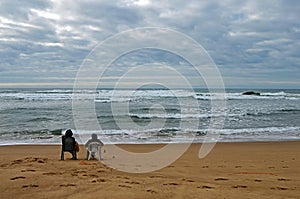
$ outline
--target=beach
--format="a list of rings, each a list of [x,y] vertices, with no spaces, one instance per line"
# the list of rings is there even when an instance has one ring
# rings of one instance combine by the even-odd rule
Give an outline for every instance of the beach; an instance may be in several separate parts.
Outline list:
[[[147,173],[127,173],[113,169],[96,160],[85,160],[86,150],[81,144],[77,160],[70,160],[71,156],[66,153],[64,161],[60,161],[61,145],[13,145],[0,147],[0,176],[1,180],[0,191],[0,198],[121,198],[299,198],[300,192],[300,141],[288,141],[286,142],[251,142],[217,143],[211,152],[203,159],[198,159],[198,154],[201,144],[192,144],[188,150],[177,160],[163,169]],[[142,153],[156,150],[163,146],[152,144],[128,144],[119,146],[123,149],[133,152]],[[107,144],[104,148],[109,153],[109,148]],[[105,152],[103,156],[105,161]]]

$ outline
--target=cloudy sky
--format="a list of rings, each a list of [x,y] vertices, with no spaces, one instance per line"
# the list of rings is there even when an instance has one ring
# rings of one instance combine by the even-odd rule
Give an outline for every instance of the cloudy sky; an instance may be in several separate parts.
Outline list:
[[[83,61],[100,42],[118,33],[135,28],[148,27],[168,28],[182,33],[198,42],[207,51],[218,67],[223,78],[226,87],[261,88],[300,88],[300,2],[295,0],[244,0],[211,0],[172,0],[168,1],[136,0],[122,0],[116,1],[102,0],[0,0],[0,87],[72,87],[76,75]],[[151,70],[151,62],[157,65],[161,58],[161,53],[145,52],[145,51],[133,55],[141,64],[146,64]],[[175,57],[164,56],[163,63],[171,65],[181,63],[174,61]],[[116,65],[120,64],[124,58]]]

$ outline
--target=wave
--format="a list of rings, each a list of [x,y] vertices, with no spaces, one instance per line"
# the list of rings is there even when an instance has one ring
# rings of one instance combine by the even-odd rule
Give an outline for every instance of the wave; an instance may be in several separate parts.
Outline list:
[[[285,135],[288,136],[287,132],[290,132],[290,135],[300,135],[299,131],[300,129],[300,127],[264,127],[262,128],[251,128],[233,129],[224,129],[216,131],[217,132],[221,134],[219,135],[238,135],[247,136],[254,135],[260,137],[258,136],[267,135],[280,135],[284,137]]]
[[[16,131],[11,134],[29,135],[36,134],[43,135],[41,134],[48,135],[61,135],[62,129],[48,130],[50,129],[42,129],[40,130],[34,130],[30,131],[26,130],[22,131]]]
[[[243,95],[242,92],[228,92],[224,94],[220,93],[210,93],[206,91],[178,90],[111,90],[78,90],[74,91],[69,89],[51,89],[47,90],[0,90],[0,98],[8,99],[31,100],[72,100],[74,94],[76,95],[76,99],[95,99],[95,102],[106,103],[116,102],[137,101],[148,99],[180,98],[193,98],[199,100],[232,100],[267,99],[279,99],[296,100],[300,100],[300,95],[299,90],[292,92],[285,91],[267,92],[260,92],[260,95]]]
[[[241,93],[227,93],[227,99],[229,100],[233,100],[254,99],[275,99],[279,99],[296,100],[300,100],[300,94],[296,93],[287,93],[283,91],[279,91],[281,92],[261,92],[260,95],[244,95]]]
[[[129,114],[129,116],[134,118],[141,119],[156,119],[154,118],[163,119],[182,119],[187,118],[185,119],[192,118],[205,118],[220,117],[230,116],[229,117],[239,116],[239,114],[226,114],[228,115],[222,114],[211,114],[207,113],[203,114],[187,114],[173,113],[169,114],[168,113],[164,114]]]
[[[225,136],[230,135],[242,135],[246,137],[254,135],[260,137],[258,136],[269,135],[269,136],[276,135],[286,136],[293,135],[300,135],[300,125],[295,127],[274,127],[252,128],[230,129],[181,129],[177,127],[169,127],[154,129],[135,130],[125,129],[118,129],[102,130],[101,132],[97,131],[79,130],[74,130],[75,133],[79,135],[90,135],[94,133],[105,136],[113,136],[117,135],[133,137],[140,136],[184,136],[188,136],[192,135],[197,136],[206,136],[209,132],[214,134],[225,135]]]
[[[289,93],[282,91],[278,92],[261,92],[260,95],[243,95],[243,92],[229,92],[225,93],[225,96],[219,93],[196,93],[196,95],[194,97],[199,100],[224,100],[222,99],[231,100],[252,100],[258,99],[262,100],[266,99],[279,99],[296,100],[300,100],[300,94],[298,93]]]
[[[37,122],[50,121],[53,119],[45,117],[41,117],[39,118],[35,118],[27,120],[27,122]]]
[[[0,99],[7,99],[24,100],[71,100],[72,98],[72,94],[70,93],[0,93]]]
[[[274,109],[276,110],[271,110],[263,112],[247,113],[246,113],[241,116],[270,116],[274,115],[287,114],[300,114],[300,109],[277,109],[279,110]]]
[[[278,111],[282,112],[295,113],[300,113],[300,109],[281,109]]]
[[[168,127],[153,129],[136,130],[128,129],[114,129],[100,130],[102,131],[96,130],[71,130],[77,135],[90,135],[94,133],[105,136],[112,136],[119,135],[126,136],[143,135],[160,136],[164,136],[168,135],[170,136],[181,135],[186,135],[193,134],[197,136],[202,136],[207,135],[209,131],[214,134],[227,135],[243,135],[245,136],[254,135],[258,136],[263,134],[261,133],[270,133],[267,135],[275,134],[279,134],[283,136],[288,135],[287,132],[289,132],[294,135],[300,135],[300,126],[296,126],[294,127],[271,127],[251,128],[229,129],[181,129],[177,127]],[[18,131],[9,133],[9,135],[22,135],[26,136],[31,135],[47,135],[45,136],[57,135],[59,136],[63,134],[64,130],[62,129],[49,130],[47,129],[40,129],[42,130],[26,131]],[[0,134],[3,135],[3,133]]]
[[[146,107],[138,109],[142,111],[147,111],[158,110],[158,111],[162,109],[158,107],[158,108],[153,107],[149,108],[150,107]],[[167,107],[169,108],[164,108],[164,109],[167,113],[168,111],[173,112],[178,112],[182,110],[179,108],[174,108],[170,107],[172,108]]]
[[[300,140],[300,126],[294,127],[275,127],[253,128],[231,129],[182,129],[174,127],[172,128],[144,129],[146,130],[112,129],[99,131],[83,130],[73,130],[75,138],[81,143],[85,143],[90,137],[92,133],[98,134],[100,139],[101,139],[106,143],[118,144],[119,143],[174,143],[197,142],[201,142],[210,136],[208,133],[212,133],[216,139],[216,141],[226,142],[243,141],[258,141],[262,140],[266,141],[279,140]],[[9,133],[0,133],[0,145],[23,144],[61,144],[61,136],[64,131],[60,129],[52,130],[42,129],[44,130],[30,131],[24,131]]]
[[[101,103],[107,103],[122,102],[128,102],[133,101],[129,98],[114,98],[112,99],[95,99],[94,102]]]
[[[47,94],[50,93],[48,94],[55,93],[73,93],[73,90],[58,89],[53,89],[49,90],[38,90],[33,92],[36,93],[40,93]]]

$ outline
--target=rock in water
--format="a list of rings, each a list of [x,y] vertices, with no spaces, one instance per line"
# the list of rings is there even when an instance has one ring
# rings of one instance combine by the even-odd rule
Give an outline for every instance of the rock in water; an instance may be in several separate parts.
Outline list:
[[[251,91],[245,91],[247,92],[243,92],[242,95],[255,95],[259,96],[261,94],[259,92]]]

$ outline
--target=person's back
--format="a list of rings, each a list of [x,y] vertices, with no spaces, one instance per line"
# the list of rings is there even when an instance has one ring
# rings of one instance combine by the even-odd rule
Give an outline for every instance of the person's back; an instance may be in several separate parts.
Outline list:
[[[100,144],[100,146],[103,146],[104,145],[101,140],[99,140],[96,134],[92,134],[92,139],[88,140],[86,144],[85,145],[86,148],[88,148],[89,144],[93,142],[96,142]]]
[[[89,157],[95,158],[95,153],[98,152],[98,158],[100,161],[101,157],[101,147],[105,145],[100,141],[102,140],[99,140],[96,134],[92,134],[92,139],[88,140],[86,144],[85,145],[86,149],[87,147],[87,159],[91,158]]]
[[[73,132],[69,129],[68,129],[65,134],[66,135],[62,136],[62,145],[61,160],[64,160],[64,152],[67,151],[65,152],[70,152],[72,155],[72,159],[76,160],[77,158],[76,150],[77,151],[78,151],[76,145],[76,141],[74,137],[71,136],[73,136]]]
[[[66,137],[64,140],[64,150],[67,151],[71,151],[75,150],[75,144],[76,146],[75,142],[75,138],[71,137]]]

